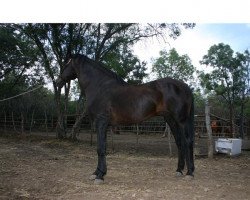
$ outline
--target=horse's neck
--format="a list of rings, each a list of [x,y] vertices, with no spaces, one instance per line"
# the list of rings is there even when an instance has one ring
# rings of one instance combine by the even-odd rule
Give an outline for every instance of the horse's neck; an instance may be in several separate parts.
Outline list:
[[[85,71],[84,70],[79,73],[78,80],[81,90],[84,90],[86,95],[86,98],[94,98],[95,94],[98,93],[99,90],[102,90],[102,87],[112,87],[115,85],[119,85],[123,84],[121,83],[114,77],[110,77],[110,75],[106,74],[99,70],[94,68],[90,68]]]

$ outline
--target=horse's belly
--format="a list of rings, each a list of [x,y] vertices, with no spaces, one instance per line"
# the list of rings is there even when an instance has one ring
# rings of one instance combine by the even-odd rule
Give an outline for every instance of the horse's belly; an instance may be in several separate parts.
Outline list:
[[[120,107],[112,110],[111,115],[112,116],[111,120],[113,124],[127,124],[138,123],[144,120],[157,114],[157,111],[155,106],[142,107],[140,108],[139,106],[135,107],[122,107],[122,106]]]
[[[111,101],[111,110],[112,122],[120,124],[125,123],[137,123],[142,121],[157,114],[159,112],[165,111],[164,110],[164,106],[162,103],[162,94],[157,91],[153,90],[149,88],[136,88],[139,90],[133,91],[135,90],[126,91],[122,91],[117,95],[113,96],[112,100]]]

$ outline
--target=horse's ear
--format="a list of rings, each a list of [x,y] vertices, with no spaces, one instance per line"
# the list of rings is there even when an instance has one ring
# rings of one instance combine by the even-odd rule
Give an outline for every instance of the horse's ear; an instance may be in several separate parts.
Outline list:
[[[67,63],[72,57],[72,55],[70,51],[68,51],[65,58],[64,63]]]

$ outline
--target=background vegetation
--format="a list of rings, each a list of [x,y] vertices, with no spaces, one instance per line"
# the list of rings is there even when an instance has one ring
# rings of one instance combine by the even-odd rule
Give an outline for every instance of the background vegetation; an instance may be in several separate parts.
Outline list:
[[[81,93],[75,80],[65,86],[62,91],[57,88],[55,81],[62,70],[67,53],[79,53],[84,54],[93,59],[104,64],[127,81],[133,84],[141,84],[149,74],[146,73],[146,63],[138,58],[133,51],[133,46],[139,41],[149,38],[156,37],[162,42],[169,37],[176,39],[184,29],[194,29],[195,24],[129,24],[122,24],[0,24],[0,100],[8,98],[38,87],[35,91],[7,101],[0,101],[0,115],[0,119],[15,118],[32,125],[35,119],[44,119],[55,125],[58,139],[67,137],[66,124],[68,115],[76,114],[81,115],[84,110],[84,97]],[[207,53],[200,62],[212,68],[211,72],[198,71],[199,66],[193,66],[192,62],[188,55],[181,55],[174,49],[168,50],[164,49],[160,52],[158,58],[153,58],[152,71],[159,78],[167,76],[185,81],[193,88],[195,96],[196,114],[204,114],[204,99],[208,97],[211,107],[211,112],[224,118],[229,118],[233,129],[233,124],[249,123],[250,113],[249,90],[249,72],[250,55],[248,51],[242,52],[234,52],[229,45],[221,43],[212,45]],[[82,119],[77,117],[76,122]]]

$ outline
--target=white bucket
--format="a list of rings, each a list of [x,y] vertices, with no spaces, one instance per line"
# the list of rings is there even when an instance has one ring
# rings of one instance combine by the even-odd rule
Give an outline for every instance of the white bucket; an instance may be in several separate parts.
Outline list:
[[[236,155],[241,154],[242,140],[243,139],[227,138],[218,138],[216,142],[215,140],[215,151],[217,152],[229,154],[231,156],[232,156]]]

